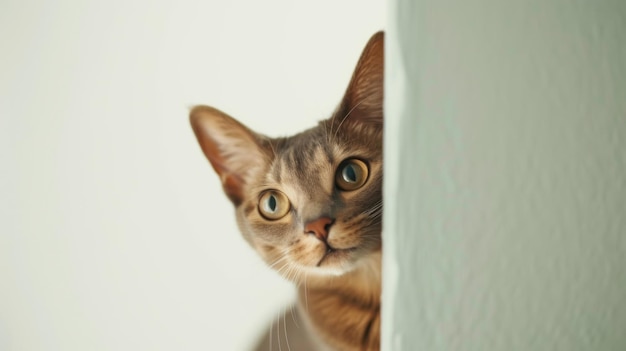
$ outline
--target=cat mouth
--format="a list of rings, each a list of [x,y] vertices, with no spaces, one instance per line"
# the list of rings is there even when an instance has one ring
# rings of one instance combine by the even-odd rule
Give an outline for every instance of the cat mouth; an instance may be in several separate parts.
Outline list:
[[[354,247],[342,249],[334,248],[327,244],[327,250],[316,265],[316,267],[322,267],[322,265],[327,265],[335,263],[339,263],[349,258],[353,252],[358,248]]]

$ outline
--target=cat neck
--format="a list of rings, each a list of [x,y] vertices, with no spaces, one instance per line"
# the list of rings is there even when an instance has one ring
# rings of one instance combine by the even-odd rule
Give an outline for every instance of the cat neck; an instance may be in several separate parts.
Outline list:
[[[305,323],[313,332],[317,344],[314,350],[334,350],[357,351],[366,350],[375,351],[379,350],[380,338],[381,254],[380,250],[365,258],[351,271],[336,277],[308,277],[304,283],[299,285],[298,306],[302,313]]]

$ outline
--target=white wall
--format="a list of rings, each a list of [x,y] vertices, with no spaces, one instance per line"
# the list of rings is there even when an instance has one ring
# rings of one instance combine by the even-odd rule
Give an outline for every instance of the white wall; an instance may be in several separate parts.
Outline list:
[[[262,132],[275,136],[294,133],[329,115],[341,97],[363,45],[372,33],[384,27],[384,1],[201,1],[11,1],[0,3],[0,350],[247,350],[278,310],[292,301],[291,286],[266,269],[242,240],[235,227],[232,210],[192,134],[187,120],[188,106],[199,103],[216,105]]]
[[[622,1],[547,1],[543,0],[487,1],[396,0],[391,3],[387,41],[384,248],[383,350],[482,350],[626,350],[626,3]]]

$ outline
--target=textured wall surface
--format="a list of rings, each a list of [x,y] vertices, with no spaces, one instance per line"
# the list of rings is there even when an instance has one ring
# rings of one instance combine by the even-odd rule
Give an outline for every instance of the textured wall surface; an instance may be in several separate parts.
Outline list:
[[[386,109],[383,350],[626,350],[626,3],[622,1],[480,1],[396,0],[391,3],[387,43]]]

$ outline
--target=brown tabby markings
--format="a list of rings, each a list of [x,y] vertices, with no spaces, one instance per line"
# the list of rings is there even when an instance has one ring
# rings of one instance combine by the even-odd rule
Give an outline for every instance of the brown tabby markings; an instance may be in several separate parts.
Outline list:
[[[288,138],[271,138],[255,133],[221,111],[205,106],[195,107],[191,112],[192,126],[202,149],[221,180],[224,191],[235,206],[237,222],[243,236],[268,264],[282,275],[298,284],[299,294],[298,305],[301,317],[321,343],[308,349],[329,348],[336,350],[378,350],[380,341],[380,281],[382,195],[383,53],[384,34],[380,31],[370,39],[358,63],[345,95],[338,109],[330,119],[320,122],[318,126]],[[368,164],[369,175],[361,187],[350,191],[340,190],[334,178],[343,161],[352,157]],[[259,203],[268,190],[281,191],[289,201],[288,212],[281,218],[269,220],[260,213]],[[307,232],[313,223],[322,223],[326,234]]]

